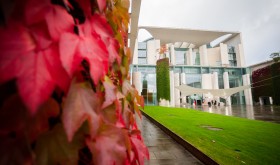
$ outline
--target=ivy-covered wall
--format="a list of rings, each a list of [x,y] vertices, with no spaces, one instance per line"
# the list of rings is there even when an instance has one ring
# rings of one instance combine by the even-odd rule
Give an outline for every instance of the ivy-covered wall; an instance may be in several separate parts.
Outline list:
[[[271,65],[272,80],[274,96],[273,99],[274,99],[273,102],[275,105],[280,105],[280,62],[278,62]]]
[[[161,99],[170,100],[170,83],[169,66],[169,60],[168,58],[164,58],[157,61],[156,69],[156,73],[157,89],[157,100],[159,101],[161,97]]]
[[[252,78],[253,88],[252,90],[253,94],[253,98],[255,102],[259,102],[259,97],[264,96],[272,96],[273,98],[273,104],[278,105],[280,105],[280,62],[279,62],[271,65],[257,70],[252,73]]]

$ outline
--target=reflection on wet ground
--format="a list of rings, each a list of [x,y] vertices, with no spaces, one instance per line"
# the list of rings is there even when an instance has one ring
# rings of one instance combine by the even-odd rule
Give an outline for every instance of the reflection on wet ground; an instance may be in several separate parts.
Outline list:
[[[202,165],[203,163],[193,156],[190,152],[186,150],[169,136],[163,132],[160,128],[155,125],[144,116],[142,116],[142,121],[141,123],[138,117],[137,120],[137,124],[142,133],[143,138],[145,143],[148,148],[150,156],[150,160],[145,160],[145,165],[186,165],[184,164],[193,165]]]
[[[264,106],[256,106],[242,105],[222,106],[212,106],[210,107],[206,105],[200,106],[192,106],[188,105],[184,107],[187,108],[195,109],[211,113],[221,114],[223,115],[234,116],[251,119],[255,120],[259,120],[271,122],[278,123],[280,124],[280,106],[272,106],[268,105]]]

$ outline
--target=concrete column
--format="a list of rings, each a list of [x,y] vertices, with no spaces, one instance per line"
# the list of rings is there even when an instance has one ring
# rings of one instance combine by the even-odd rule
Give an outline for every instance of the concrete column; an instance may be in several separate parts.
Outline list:
[[[202,89],[212,89],[212,75],[210,74],[202,74],[202,81],[201,79],[202,83]],[[204,93],[203,95],[203,99],[207,102],[212,100],[213,99],[213,95],[208,92],[209,93]]]
[[[147,64],[154,65],[156,65],[156,62],[158,58],[158,50],[160,47],[160,41],[158,40],[151,40],[147,42]]]
[[[273,105],[273,98],[271,97],[269,97],[270,104]]]
[[[202,89],[212,89],[213,85],[212,84],[212,75],[210,74],[202,74]]]
[[[213,89],[219,89],[218,77],[218,73],[217,72],[213,72],[212,77],[212,81]],[[217,97],[213,98],[217,101],[220,101],[219,97]]]
[[[139,94],[141,95],[142,89],[141,74],[141,72],[133,72],[132,77],[132,83],[135,87]]]
[[[175,106],[174,97],[174,72],[172,71],[170,71],[170,106],[173,107]]]
[[[170,51],[167,51],[166,54],[166,58],[169,58],[170,60]],[[169,45],[167,44],[165,44],[167,50],[169,50]]]
[[[174,73],[174,97],[175,106],[180,106],[180,91],[176,88],[175,87],[179,86],[180,84],[180,82],[179,73]]]
[[[138,41],[136,38],[135,46],[134,47],[134,51],[132,64],[138,64]]]
[[[181,73],[181,80],[180,84],[183,85],[187,84],[186,83],[186,74],[185,73]],[[186,103],[186,96],[185,96],[181,94],[182,99],[182,103]]]
[[[252,96],[251,88],[244,90],[245,99],[246,103],[246,105],[253,105]],[[252,84],[250,82],[250,75],[248,74],[244,74],[246,75],[242,75],[243,83],[243,85],[248,85]]]
[[[175,65],[176,63],[175,58],[176,60],[175,55],[175,51],[174,46],[175,45],[171,44],[170,49],[170,55],[171,65]]]
[[[244,52],[243,45],[241,44],[237,44],[239,45],[235,46],[236,56],[237,63],[237,67],[245,67],[245,63]]]
[[[264,105],[263,100],[260,96],[259,99],[260,105]]]
[[[229,65],[228,50],[227,45],[222,43],[220,43],[220,49],[221,61],[221,65],[224,66],[229,66]]]
[[[229,79],[228,72],[224,72],[223,75],[224,85],[224,89],[229,89],[230,85],[229,87]],[[229,95],[228,98],[226,100],[226,105],[231,105],[231,99]]]
[[[187,50],[187,65],[188,65],[192,66],[193,64],[193,58],[192,54],[193,54],[192,48],[189,48],[188,52]]]
[[[207,46],[205,45],[203,45],[199,47],[200,59],[200,65],[203,66],[209,66],[207,52]]]

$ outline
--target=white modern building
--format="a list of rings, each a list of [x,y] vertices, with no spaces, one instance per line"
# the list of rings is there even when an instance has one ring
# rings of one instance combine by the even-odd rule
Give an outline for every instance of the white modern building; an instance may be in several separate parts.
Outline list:
[[[208,94],[199,95],[195,94],[186,97],[181,95],[180,91],[174,87],[184,84],[192,87],[204,89],[223,89],[237,87],[250,84],[250,74],[246,72],[244,53],[241,33],[237,32],[212,31],[206,30],[183,29],[154,27],[138,27],[138,17],[140,8],[141,0],[134,0],[132,4],[131,24],[131,28],[129,36],[130,47],[133,55],[133,60],[131,66],[131,75],[132,81],[139,93],[143,95],[145,100],[145,104],[150,105],[157,105],[156,92],[156,62],[160,57],[159,52],[160,46],[165,46],[168,50],[164,55],[170,59],[170,83],[165,85],[170,85],[170,93],[171,99],[168,104],[171,106],[179,106],[186,103],[191,103],[195,99],[199,105],[206,99],[210,98],[214,100],[225,102],[229,105],[234,104],[245,104],[252,105],[252,97],[250,89],[234,94],[226,100],[222,98],[215,98]],[[153,37],[143,42],[137,42],[137,37],[138,29],[146,29]]]

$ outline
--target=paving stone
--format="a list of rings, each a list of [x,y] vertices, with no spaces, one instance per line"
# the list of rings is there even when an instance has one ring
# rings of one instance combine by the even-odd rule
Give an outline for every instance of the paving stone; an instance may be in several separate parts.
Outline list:
[[[137,120],[138,126],[142,133],[143,138],[145,143],[149,150],[150,156],[150,160],[145,160],[145,165],[202,165],[203,163],[201,162],[190,153],[166,134],[159,128],[148,120],[145,116],[142,116],[142,122],[140,122],[138,118]]]

